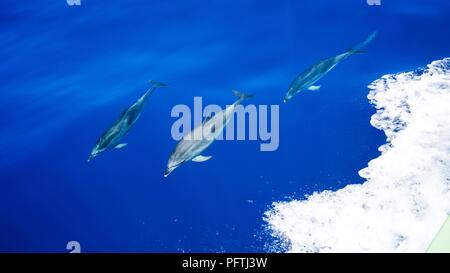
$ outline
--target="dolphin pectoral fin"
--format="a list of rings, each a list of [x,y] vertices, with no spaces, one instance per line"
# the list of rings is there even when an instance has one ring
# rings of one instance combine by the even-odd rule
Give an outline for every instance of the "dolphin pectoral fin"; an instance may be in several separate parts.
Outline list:
[[[129,144],[127,143],[121,143],[119,144],[114,147],[115,149],[119,149],[123,148]]]
[[[212,158],[212,156],[205,156],[199,155],[195,157],[191,160],[194,162],[204,162]]]
[[[317,86],[313,85],[309,87],[308,86],[308,90],[312,91],[316,91],[320,90],[321,86]]]

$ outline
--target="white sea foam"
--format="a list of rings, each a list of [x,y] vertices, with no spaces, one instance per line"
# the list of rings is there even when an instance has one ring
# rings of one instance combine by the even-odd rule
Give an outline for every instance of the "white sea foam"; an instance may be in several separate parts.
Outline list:
[[[359,172],[360,176],[366,179],[365,183],[350,185],[337,191],[327,191],[315,193],[303,200],[273,203],[273,209],[264,214],[271,235],[288,242],[288,252],[424,252],[450,212],[450,58],[431,63],[425,70],[384,76],[370,85],[369,101],[378,109],[371,119],[372,126],[384,131],[387,137],[387,144],[380,147],[381,156],[369,162],[368,167]]]

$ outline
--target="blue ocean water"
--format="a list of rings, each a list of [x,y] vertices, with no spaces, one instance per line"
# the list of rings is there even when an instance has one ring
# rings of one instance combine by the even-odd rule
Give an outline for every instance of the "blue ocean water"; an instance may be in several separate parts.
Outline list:
[[[63,0],[12,1],[2,0],[0,12],[0,56],[3,61],[0,70],[0,180],[0,252],[66,252],[67,241],[79,241],[83,252],[261,252],[271,239],[264,229],[263,213],[276,201],[298,198],[316,191],[340,188],[348,184],[362,182],[357,172],[380,153],[376,150],[385,140],[384,135],[369,124],[370,117],[375,111],[367,101],[367,85],[384,74],[411,70],[449,55],[450,37],[445,32],[449,25],[450,3],[445,0],[421,1],[417,0],[381,1],[381,6],[369,6],[364,0],[330,1],[102,1],[81,0],[81,6],[70,6]],[[235,99],[230,90],[234,88],[257,95],[246,103],[261,104],[280,104],[280,146],[276,152],[260,152],[258,141],[217,141],[206,152],[214,157],[205,163],[187,163],[164,179],[163,174],[170,154],[176,143],[169,132],[175,119],[169,115],[173,106],[179,104],[193,105],[193,96],[202,96],[204,104],[230,105]],[[146,91],[149,78],[168,83],[169,87],[155,91],[140,119],[124,141],[130,144],[125,149],[108,151],[91,162],[85,162],[97,138],[120,114]],[[318,83],[323,86],[319,92],[303,92],[286,104],[281,103],[287,88],[295,76],[317,61],[341,53],[367,38],[375,30],[379,31],[378,37],[366,48],[367,54],[353,56],[339,65]]]

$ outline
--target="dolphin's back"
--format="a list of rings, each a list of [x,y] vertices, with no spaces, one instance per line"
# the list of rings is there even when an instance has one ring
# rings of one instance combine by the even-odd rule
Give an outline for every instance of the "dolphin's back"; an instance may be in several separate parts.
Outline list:
[[[118,122],[122,119],[121,118],[117,121],[109,128],[102,134],[97,143],[98,143],[101,148],[108,148],[116,145],[122,136],[121,132],[123,126],[123,122]]]
[[[290,87],[291,89],[296,91],[300,91],[307,88],[312,85],[323,77],[337,64],[336,60],[336,56],[321,61],[313,65],[300,74],[292,83]]]
[[[121,118],[126,119],[125,122],[126,126],[130,127],[137,121],[140,116],[140,115],[151,95],[158,87],[166,87],[167,85],[168,84],[158,82],[151,80],[150,82],[152,85],[136,102],[125,111],[123,112]]]

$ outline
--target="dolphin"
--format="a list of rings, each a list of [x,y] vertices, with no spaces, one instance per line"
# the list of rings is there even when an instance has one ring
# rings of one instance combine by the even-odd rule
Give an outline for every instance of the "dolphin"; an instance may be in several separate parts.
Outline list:
[[[202,124],[199,125],[190,132],[184,136],[176,146],[169,158],[166,170],[163,177],[166,177],[177,168],[188,161],[201,162],[209,160],[212,156],[205,156],[201,155],[203,151],[207,149],[215,140],[219,136],[222,134],[223,130],[230,120],[235,110],[236,106],[240,104],[245,99],[253,97],[254,95],[240,93],[239,91],[233,90],[233,94],[239,98],[233,104],[228,106],[223,110],[212,116],[207,117]]]
[[[109,127],[100,137],[97,141],[87,161],[90,161],[101,153],[111,148],[121,149],[127,145],[127,143],[120,143],[121,139],[128,133],[131,128],[136,122],[140,116],[143,109],[150,96],[157,87],[163,87],[168,85],[154,81],[150,81],[152,86],[147,90],[145,94],[138,99],[135,103],[128,108],[122,111],[121,115],[119,117],[112,126]]]
[[[366,53],[362,49],[370,43],[377,35],[377,31],[375,31],[363,42],[343,53],[327,59],[321,61],[313,65],[302,73],[293,81],[289,87],[287,92],[284,98],[284,102],[286,103],[301,91],[306,89],[312,91],[316,91],[320,89],[320,86],[313,85],[323,77],[332,69],[338,64],[349,57],[355,54]]]

